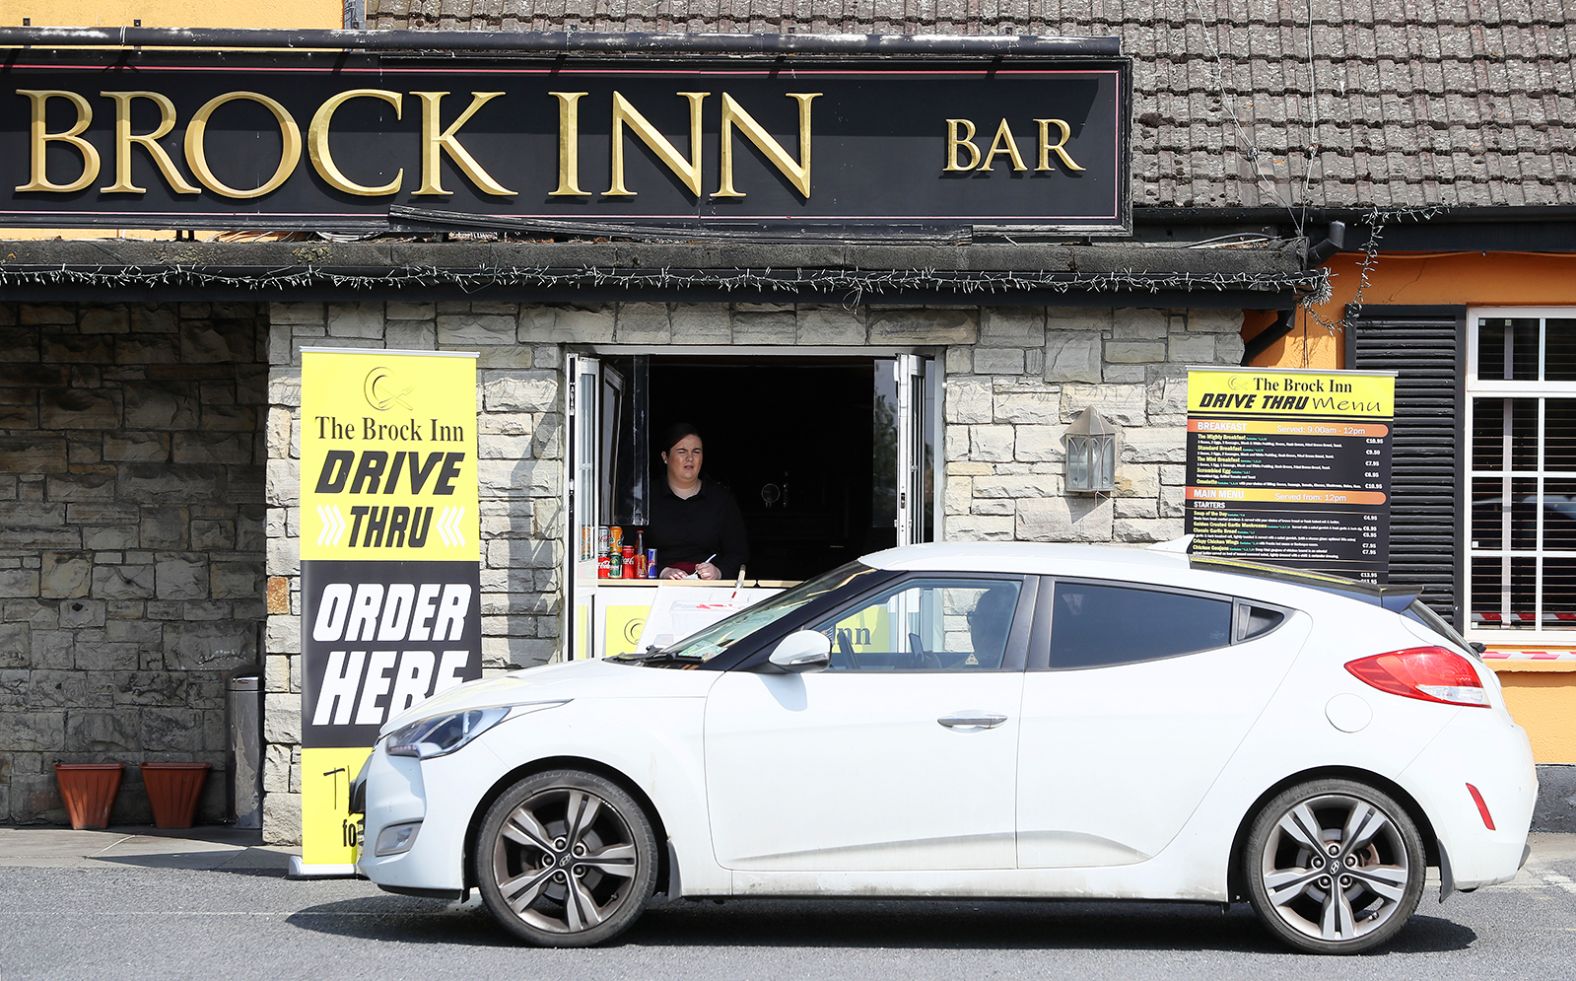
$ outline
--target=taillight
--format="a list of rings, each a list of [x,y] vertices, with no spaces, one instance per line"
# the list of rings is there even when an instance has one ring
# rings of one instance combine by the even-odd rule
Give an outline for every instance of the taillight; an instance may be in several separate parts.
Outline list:
[[[1469,661],[1460,655],[1443,647],[1429,646],[1400,650],[1376,655],[1349,662],[1345,666],[1350,673],[1367,684],[1384,692],[1431,702],[1462,706],[1488,707],[1487,693]]]

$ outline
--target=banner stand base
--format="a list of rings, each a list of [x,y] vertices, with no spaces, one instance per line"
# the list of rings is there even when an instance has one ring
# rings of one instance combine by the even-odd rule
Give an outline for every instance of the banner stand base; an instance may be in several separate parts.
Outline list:
[[[291,856],[287,878],[292,879],[339,878],[356,878],[359,874],[353,864],[320,864],[308,865],[304,863],[301,856]]]

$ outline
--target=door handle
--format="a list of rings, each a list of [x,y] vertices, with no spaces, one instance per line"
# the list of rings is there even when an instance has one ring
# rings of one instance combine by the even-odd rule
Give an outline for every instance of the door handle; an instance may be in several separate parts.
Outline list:
[[[991,729],[1001,725],[1007,720],[1007,716],[976,711],[966,711],[938,718],[938,723],[944,727],[955,729]]]

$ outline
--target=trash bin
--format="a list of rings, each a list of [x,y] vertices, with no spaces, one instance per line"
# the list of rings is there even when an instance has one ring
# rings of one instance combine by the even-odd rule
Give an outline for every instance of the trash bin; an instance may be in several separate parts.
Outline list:
[[[240,676],[231,679],[229,694],[233,787],[233,814],[235,827],[245,829],[261,829],[261,687],[259,676]]]

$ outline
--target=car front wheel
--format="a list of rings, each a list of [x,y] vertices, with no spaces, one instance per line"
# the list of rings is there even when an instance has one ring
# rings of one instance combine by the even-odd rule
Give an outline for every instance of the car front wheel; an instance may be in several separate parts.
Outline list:
[[[554,770],[526,777],[505,791],[489,809],[482,824],[475,855],[476,879],[487,907],[504,926],[531,944],[558,947],[592,946],[612,939],[628,928],[641,913],[656,884],[657,843],[650,819],[628,792],[602,777],[582,771]]]
[[[1426,862],[1420,834],[1405,810],[1386,794],[1357,782],[1332,778],[1291,787],[1266,804],[1255,820],[1243,854],[1244,876],[1252,906],[1266,928],[1289,946],[1305,952],[1330,954],[1357,953],[1385,943],[1401,929],[1418,904],[1424,884]]]

